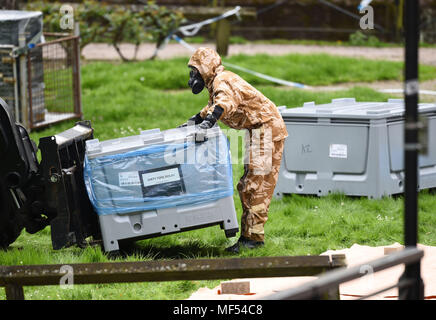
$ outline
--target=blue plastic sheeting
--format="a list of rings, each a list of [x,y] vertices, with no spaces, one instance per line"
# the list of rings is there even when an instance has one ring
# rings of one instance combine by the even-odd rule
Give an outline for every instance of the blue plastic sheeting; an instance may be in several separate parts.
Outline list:
[[[210,138],[204,143],[197,144],[193,142],[177,143],[167,143],[148,146],[128,152],[91,158],[85,155],[84,170],[85,183],[90,200],[98,215],[119,214],[179,206],[192,205],[210,202],[233,195],[232,169],[228,141],[224,134],[220,133],[218,136]]]

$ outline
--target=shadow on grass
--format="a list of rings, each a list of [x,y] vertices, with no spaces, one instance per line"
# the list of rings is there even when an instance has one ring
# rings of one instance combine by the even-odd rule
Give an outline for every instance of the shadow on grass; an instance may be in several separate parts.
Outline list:
[[[146,260],[153,259],[151,260],[168,259],[183,259],[206,258],[222,257],[222,256],[227,255],[222,246],[211,246],[205,245],[200,242],[192,242],[185,244],[187,245],[175,244],[170,242],[162,244],[163,243],[137,242],[124,242],[126,243],[121,243],[119,251],[108,255],[109,258],[120,258],[125,259],[130,257],[134,257]]]
[[[333,192],[326,195],[319,196],[315,194],[284,194],[280,200],[284,200],[289,202],[297,199],[316,200],[328,199],[334,201],[341,201],[345,200],[354,201],[358,202],[364,200],[377,200],[390,199],[390,198],[395,200],[403,197],[403,193],[394,194],[375,199],[370,197],[366,196],[346,195],[345,193],[337,192]]]
[[[313,194],[283,194],[283,196],[280,200],[287,202],[304,199],[309,201],[314,200],[328,199],[334,201],[342,201],[346,200],[352,202],[369,201],[367,202],[375,201],[379,201],[391,199],[395,200],[395,201],[404,199],[404,193],[400,193],[382,196],[383,197],[375,199],[367,196],[360,196],[346,195],[345,193],[337,192],[333,192],[326,195],[320,196]],[[436,195],[436,188],[426,188],[419,191],[418,195],[425,195],[427,194],[432,195]]]
[[[0,246],[0,252],[11,252],[15,250],[20,251],[24,250],[24,247],[22,246],[15,247],[11,246],[6,246],[8,247],[2,246]]]

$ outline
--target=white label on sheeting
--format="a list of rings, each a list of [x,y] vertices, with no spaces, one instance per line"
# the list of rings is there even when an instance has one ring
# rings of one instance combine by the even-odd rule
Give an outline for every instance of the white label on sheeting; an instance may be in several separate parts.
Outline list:
[[[134,171],[132,172],[120,172],[119,175],[119,186],[121,187],[130,186],[134,186],[141,185],[139,176],[138,172]]]
[[[145,173],[142,175],[144,187],[152,186],[154,185],[172,182],[179,181],[180,181],[180,177],[178,168],[173,168],[169,169],[158,171],[153,172]]]
[[[347,157],[347,145],[341,144],[331,144],[329,150],[329,157],[334,158],[341,158],[346,159]]]

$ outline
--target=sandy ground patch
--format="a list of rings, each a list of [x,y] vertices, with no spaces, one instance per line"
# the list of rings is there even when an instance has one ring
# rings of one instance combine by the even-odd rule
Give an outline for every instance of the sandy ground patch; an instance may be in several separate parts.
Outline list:
[[[212,289],[206,288],[201,288],[191,295],[187,300],[246,300],[261,299],[267,295],[287,289],[296,287],[302,284],[317,279],[314,277],[283,277],[278,278],[265,278],[235,279],[231,281],[250,281],[250,295],[222,294],[218,294],[220,285]],[[379,272],[373,273],[369,272],[366,268],[363,269],[365,276],[358,279],[341,284],[340,289],[340,300],[353,300],[393,285],[397,283],[404,270],[404,266],[400,265]],[[326,251],[321,255],[345,254],[348,267],[363,265],[371,261],[385,256],[385,248],[395,248],[402,247],[397,243],[387,246],[372,247],[356,244],[347,249]],[[424,295],[427,300],[436,300],[436,247],[426,246],[418,244],[418,248],[424,250],[424,256],[421,262],[421,276],[424,282]],[[369,298],[372,300],[394,300],[398,299],[398,289],[394,288]]]

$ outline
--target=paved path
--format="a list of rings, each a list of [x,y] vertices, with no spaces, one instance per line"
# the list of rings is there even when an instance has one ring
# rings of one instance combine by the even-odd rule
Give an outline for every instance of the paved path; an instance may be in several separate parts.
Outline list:
[[[242,54],[252,54],[265,53],[273,55],[280,55],[292,53],[299,53],[303,54],[316,53],[324,53],[343,56],[354,57],[362,57],[372,59],[398,61],[404,61],[404,49],[400,47],[398,48],[382,48],[360,47],[329,46],[307,45],[264,44],[263,44],[235,44],[229,46],[229,55]],[[90,44],[85,47],[82,52],[85,58],[89,60],[119,60],[119,56],[113,47],[107,44],[99,44]],[[189,56],[190,52],[185,48],[178,44],[168,44],[159,54],[159,58],[166,59],[176,57]],[[420,63],[425,64],[436,65],[436,48],[420,48]],[[137,58],[143,60],[149,58],[153,53],[155,48],[154,44],[144,44],[139,47]],[[131,58],[134,54],[134,46],[131,44],[121,44],[121,50],[126,57]],[[206,46],[214,48],[216,46],[212,43],[206,44],[193,44],[194,47]]]

